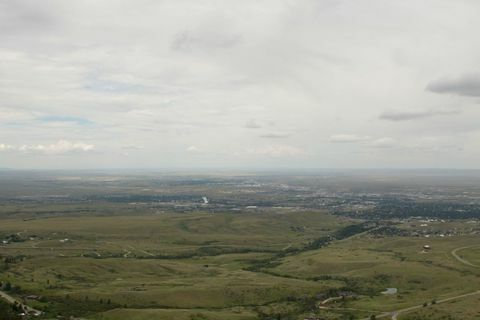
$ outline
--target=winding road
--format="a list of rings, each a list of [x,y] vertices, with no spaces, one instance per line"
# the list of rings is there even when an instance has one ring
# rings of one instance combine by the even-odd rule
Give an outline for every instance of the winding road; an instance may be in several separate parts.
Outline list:
[[[480,266],[472,263],[465,259],[461,257],[456,253],[461,250],[470,248],[475,247],[480,247],[480,245],[471,245],[473,246],[460,247],[455,249],[451,251],[452,256],[458,261],[465,265],[477,268],[480,268]]]
[[[397,320],[399,315],[403,313],[407,313],[424,307],[424,304],[421,304],[414,306],[393,311],[389,312],[386,312],[376,315],[376,319],[379,319],[389,317],[393,320]],[[458,251],[466,249],[476,247],[480,247],[480,245],[474,245],[470,246],[461,247],[454,249],[450,252],[453,257],[458,261],[463,264],[469,266],[469,267],[480,268],[480,266],[472,263],[458,255]],[[476,291],[443,299],[436,301],[437,304],[442,303],[448,302],[454,300],[476,295],[480,295],[480,290]],[[368,320],[371,318],[365,318],[361,320]]]
[[[424,306],[425,305],[421,304],[419,305],[418,305],[390,312],[386,312],[378,315],[376,315],[376,319],[388,317],[391,317],[392,320],[396,320],[400,314],[405,313],[419,309],[423,308]],[[436,301],[436,304],[444,303],[450,301],[467,297],[480,294],[480,290],[479,290],[477,291],[476,291],[460,295],[443,299]],[[361,320],[368,320],[371,318],[365,318]]]

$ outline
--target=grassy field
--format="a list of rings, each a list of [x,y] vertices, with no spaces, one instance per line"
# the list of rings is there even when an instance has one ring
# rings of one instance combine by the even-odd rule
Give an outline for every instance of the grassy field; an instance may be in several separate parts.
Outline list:
[[[0,237],[17,240],[0,246],[1,264],[0,281],[11,283],[15,288],[12,294],[19,297],[34,294],[42,298],[27,301],[29,305],[46,312],[45,317],[74,315],[94,319],[301,319],[315,314],[323,319],[362,319],[371,315],[397,310],[478,290],[480,282],[480,268],[466,264],[461,259],[472,264],[480,264],[480,249],[477,236],[467,234],[445,237],[437,235],[462,226],[460,222],[430,224],[432,238],[393,235],[383,236],[375,233],[375,226],[318,212],[301,211],[279,212],[215,213],[158,214],[117,216],[78,216],[25,219],[1,219]],[[405,314],[406,319],[416,319],[426,312],[433,319],[448,315],[446,305],[461,306],[477,300],[469,297]],[[400,231],[413,229],[410,221],[397,226]],[[381,294],[387,288],[397,288],[399,293],[392,295]],[[324,299],[337,297],[343,291],[345,297],[322,304]],[[332,236],[342,240],[324,240]],[[427,243],[432,249],[422,249]],[[451,253],[456,250],[459,260]]]
[[[258,319],[257,314],[251,311],[246,310],[243,308],[238,308],[234,309],[230,309],[218,311],[214,311],[201,309],[194,309],[186,310],[178,309],[174,310],[158,309],[117,309],[103,313],[93,319],[104,320],[124,319],[141,320],[147,320],[151,319],[166,320],[174,319],[183,320],[203,320],[207,319],[212,320],[221,320],[225,319],[238,320],[249,320]]]
[[[21,247],[24,251],[28,247],[48,249],[53,248],[60,250],[65,254],[72,250],[82,250],[86,248],[108,252],[115,251],[130,251],[136,256],[164,255],[209,247],[232,247],[245,250],[275,251],[289,245],[295,246],[321,236],[326,235],[340,227],[349,223],[321,213],[303,212],[282,214],[210,214],[206,213],[184,214],[165,214],[142,216],[46,218],[25,220],[13,219],[1,220],[0,234],[20,233],[26,236],[34,236],[39,239],[10,246],[11,250]],[[64,243],[58,241],[63,239],[72,240]]]
[[[470,246],[462,247],[456,251],[456,253],[460,258],[465,260],[474,265],[479,266],[480,266],[480,243],[478,244],[473,244]]]
[[[436,299],[442,299],[478,290],[480,286],[480,270],[463,264],[458,261],[452,256],[451,251],[457,248],[470,245],[478,241],[478,236],[471,236],[429,239],[419,238],[395,237],[377,239],[367,236],[341,241],[319,250],[306,252],[294,257],[288,257],[284,259],[282,264],[271,270],[276,274],[294,276],[298,278],[328,278],[324,275],[329,275],[331,279],[339,279],[346,280],[350,289],[360,295],[350,299],[344,299],[329,305],[333,309],[342,310],[365,310],[354,314],[358,316],[396,310]],[[398,294],[392,295],[380,294],[387,288],[398,288]],[[429,244],[432,249],[426,252],[422,249],[424,244]]]
[[[70,314],[97,317],[103,316],[107,319],[129,317],[132,312],[141,317],[154,317],[161,319],[177,314],[179,318],[193,316],[199,319],[218,319],[232,315],[232,319],[248,319],[257,314],[253,309],[302,297],[312,297],[321,292],[343,286],[343,282],[336,280],[313,281],[282,277],[248,270],[252,265],[272,258],[287,249],[301,247],[313,239],[327,235],[351,223],[320,212],[299,212],[295,214],[199,214],[110,217],[86,217],[52,218],[28,220],[10,219],[2,220],[0,232],[3,236],[16,235],[23,240],[0,246],[0,254],[9,259],[0,275],[0,280],[20,287],[21,292],[43,296],[42,301],[29,302],[35,307],[53,314]],[[234,307],[243,307],[238,310],[223,310]]]
[[[453,300],[446,303],[432,305],[422,308],[417,311],[406,314],[399,317],[400,320],[420,320],[424,319],[437,320],[442,320],[446,319],[453,320],[476,319],[480,319],[480,295],[477,296],[464,298],[463,299]]]

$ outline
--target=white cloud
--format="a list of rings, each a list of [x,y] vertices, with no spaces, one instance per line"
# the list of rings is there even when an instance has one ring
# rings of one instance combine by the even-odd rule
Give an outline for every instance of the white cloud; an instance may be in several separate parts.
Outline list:
[[[24,145],[20,146],[17,150],[24,152],[35,152],[47,154],[63,154],[77,152],[86,152],[93,151],[95,146],[91,144],[87,144],[82,142],[72,142],[65,140],[59,140],[58,142],[51,144]]]
[[[330,137],[329,141],[335,143],[353,143],[358,142],[367,141],[371,139],[369,136],[364,136],[353,134],[335,134]]]
[[[11,108],[0,108],[0,122],[6,123],[10,123],[30,121],[35,119],[35,114],[34,116],[33,112],[22,110],[18,110]]]
[[[379,138],[372,141],[371,140],[370,146],[374,147],[375,148],[391,148],[397,146],[397,144],[398,144],[396,140],[390,137],[382,137],[384,138]]]
[[[13,146],[6,144],[0,144],[0,151],[6,151],[13,150],[14,148]]]
[[[255,148],[251,148],[247,149],[243,152],[240,153],[240,155],[244,154],[249,155],[253,155],[271,157],[298,157],[307,155],[307,153],[302,149],[293,146],[287,145],[271,145],[262,147]]]
[[[195,146],[188,146],[190,147],[186,148],[186,151],[190,153],[202,153],[202,150],[198,148]]]

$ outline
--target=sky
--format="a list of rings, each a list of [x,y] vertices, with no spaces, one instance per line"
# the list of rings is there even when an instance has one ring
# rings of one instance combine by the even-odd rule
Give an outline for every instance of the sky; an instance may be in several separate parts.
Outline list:
[[[480,18],[480,1],[476,0],[344,0],[75,0],[0,0],[0,168],[39,169],[164,168],[437,168],[480,169]]]

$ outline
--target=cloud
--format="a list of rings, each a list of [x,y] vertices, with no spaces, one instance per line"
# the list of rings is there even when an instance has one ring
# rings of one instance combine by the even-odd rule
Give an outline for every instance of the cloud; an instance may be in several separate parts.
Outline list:
[[[55,11],[55,5],[51,6],[48,2],[40,6],[36,6],[31,1],[25,0],[19,0],[17,1],[0,1],[0,33],[14,32],[16,34],[29,33],[33,32],[37,33],[46,29],[47,30],[55,25],[56,20],[55,15],[51,13]]]
[[[295,157],[304,156],[308,154],[302,149],[293,146],[287,145],[271,145],[269,146],[254,148],[246,149],[244,152],[236,153],[236,155],[243,155],[241,154],[260,156],[273,157],[277,158],[282,157]]]
[[[335,134],[337,135],[332,135],[329,140],[330,142],[337,143],[349,143],[366,141],[370,140],[370,136],[362,136],[354,134]]]
[[[429,83],[426,88],[429,91],[437,93],[445,93],[454,94],[462,96],[476,97],[480,97],[480,74],[466,74],[454,79],[440,79]]]
[[[382,138],[376,139],[371,142],[370,145],[371,147],[383,149],[381,148],[392,148],[397,146],[397,141],[394,139],[390,137],[384,137]]]
[[[184,51],[189,51],[197,48],[200,49],[227,49],[232,47],[236,45],[242,41],[242,36],[237,34],[229,34],[217,31],[209,34],[202,34],[196,33],[189,31],[184,31],[176,35],[173,40],[171,46],[173,50]]]
[[[259,137],[273,139],[280,139],[287,138],[291,136],[291,134],[282,132],[269,132],[259,135]]]
[[[261,125],[257,123],[254,119],[250,119],[252,120],[247,121],[244,126],[245,128],[254,129],[258,129],[262,127]]]
[[[33,112],[26,111],[20,110],[16,110],[12,108],[0,108],[0,122],[7,123],[19,123],[28,122],[34,119],[35,117],[33,113]]]
[[[397,146],[397,142],[394,138],[388,137],[375,138],[368,136],[364,136],[353,134],[338,134],[330,137],[330,142],[337,143],[343,143],[347,144],[354,143],[360,143],[365,146],[369,147],[382,149],[385,148],[391,148]]]
[[[190,147],[186,148],[186,151],[190,153],[202,153],[201,149],[200,149],[195,146],[188,146]]]
[[[140,150],[144,148],[144,147],[139,145],[133,144],[129,144],[127,145],[123,145],[122,148],[124,150]]]
[[[83,161],[82,157],[64,157],[59,165],[66,167],[105,166],[161,167],[230,165],[248,167],[286,165],[300,166],[300,162],[285,158],[309,153],[302,163],[307,166],[405,166],[440,164],[437,158],[424,158],[414,152],[406,152],[404,158],[392,155],[422,136],[452,136],[448,144],[464,146],[466,155],[458,157],[453,153],[443,160],[449,166],[478,167],[479,150],[478,123],[480,108],[456,108],[463,112],[455,117],[446,115],[454,94],[478,96],[476,89],[479,77],[480,38],[470,30],[480,28],[480,20],[475,17],[480,1],[445,1],[445,6],[433,6],[421,1],[368,1],[246,1],[144,0],[128,1],[0,0],[0,143],[4,143],[0,157],[3,167],[53,167],[59,164],[43,154],[72,153],[91,156],[92,162]],[[118,153],[136,149],[137,143],[146,147],[140,151],[130,151],[132,157],[123,163]],[[95,145],[94,152],[86,146],[57,146],[60,138],[75,144]],[[367,159],[343,155],[362,149]],[[391,137],[399,140],[395,149],[380,149],[396,144],[381,137]],[[396,106],[419,106],[387,111],[392,100]],[[434,74],[452,74],[454,79],[439,79]],[[246,158],[231,156],[237,150]],[[404,131],[398,124],[408,124],[413,123]],[[478,75],[457,77],[468,72]]]
[[[93,151],[95,147],[94,145],[81,142],[72,142],[65,140],[60,140],[53,144],[43,145],[45,144],[29,145],[23,145],[15,149],[20,151],[29,153],[30,152],[48,154],[62,154],[82,152],[86,152]]]
[[[32,144],[30,145],[26,144],[18,146],[7,144],[0,144],[0,152],[5,151],[11,151],[25,153],[38,153],[50,155],[61,154],[75,153],[82,152],[89,152],[94,150],[95,146],[91,144],[87,144],[82,142],[73,142],[65,140],[59,140],[58,142],[51,144]]]
[[[382,120],[397,121],[406,121],[419,119],[435,117],[435,116],[450,115],[460,114],[460,110],[428,110],[415,112],[407,111],[393,110],[385,111],[378,117]]]
[[[13,150],[14,148],[13,146],[6,144],[0,144],[0,152],[2,151],[6,151]]]
[[[109,80],[95,79],[91,79],[84,87],[84,89],[89,90],[95,92],[121,93],[126,93],[137,92],[142,90],[146,90],[146,87],[138,84],[123,83],[123,82]]]

